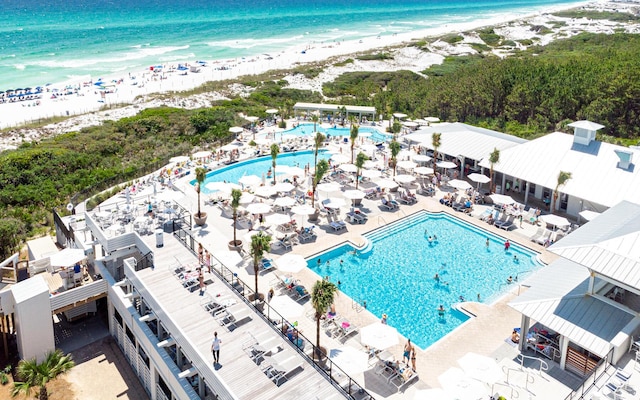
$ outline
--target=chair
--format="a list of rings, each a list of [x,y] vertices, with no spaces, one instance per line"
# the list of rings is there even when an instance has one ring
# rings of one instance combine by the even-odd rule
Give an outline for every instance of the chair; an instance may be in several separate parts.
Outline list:
[[[545,230],[544,234],[539,238],[536,239],[535,242],[536,243],[540,245],[544,245],[548,242],[550,237],[552,233],[550,230]]]
[[[275,268],[275,265],[273,264],[271,259],[264,258],[260,261],[259,266],[259,270],[262,271],[268,271]]]
[[[511,216],[505,222],[501,223],[498,227],[501,229],[507,230],[508,231],[512,228],[516,228],[515,221],[514,223],[515,217]]]
[[[536,242],[543,237],[546,229],[543,227],[538,227],[538,228],[534,234],[530,239],[531,241]]]
[[[394,198],[391,194],[387,194],[387,199],[390,204],[391,205],[396,208],[399,208],[400,205]]]
[[[307,298],[311,295],[303,285],[295,285],[290,289],[290,293],[292,294],[295,301],[299,301]]]
[[[381,203],[382,207],[383,207],[388,210],[394,210],[395,208],[395,206],[394,206],[390,203],[388,201],[385,197],[381,197]]]
[[[274,383],[279,386],[282,380],[286,380],[288,375],[299,368],[303,367],[304,362],[302,358],[294,356],[280,363],[274,363],[268,371],[267,375],[270,379],[274,380]]]
[[[264,340],[258,342],[248,347],[246,350],[251,359],[255,362],[264,357],[271,354],[275,353],[277,354],[279,349],[282,342],[281,338],[272,336]]]
[[[351,220],[349,221],[353,223],[357,223],[361,224],[366,222],[368,218],[366,214],[355,210],[352,208],[346,215]]]
[[[406,385],[413,381],[418,379],[418,374],[410,367],[406,366],[402,372],[396,374],[389,379],[389,382],[395,386],[399,392],[401,388]]]
[[[231,330],[231,327],[237,327],[238,323],[243,320],[250,317],[250,310],[245,306],[238,306],[240,307],[228,309],[228,308],[218,312],[214,316],[218,322],[221,326],[225,326]]]

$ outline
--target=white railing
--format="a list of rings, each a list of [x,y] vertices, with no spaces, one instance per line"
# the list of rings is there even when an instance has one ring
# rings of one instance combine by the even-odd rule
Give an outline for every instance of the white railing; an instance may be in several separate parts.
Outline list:
[[[90,298],[96,297],[107,292],[107,282],[103,279],[86,284],[63,292],[52,296],[50,299],[52,313],[60,309],[80,303]]]

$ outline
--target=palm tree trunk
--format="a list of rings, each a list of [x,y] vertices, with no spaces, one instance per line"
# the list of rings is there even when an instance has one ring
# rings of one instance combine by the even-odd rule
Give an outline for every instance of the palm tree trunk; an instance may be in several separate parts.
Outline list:
[[[316,315],[316,331],[317,335],[316,346],[316,350],[318,353],[318,357],[319,361],[321,359],[321,355],[319,354],[320,344],[320,323],[321,325],[320,318],[321,317],[317,312]]]

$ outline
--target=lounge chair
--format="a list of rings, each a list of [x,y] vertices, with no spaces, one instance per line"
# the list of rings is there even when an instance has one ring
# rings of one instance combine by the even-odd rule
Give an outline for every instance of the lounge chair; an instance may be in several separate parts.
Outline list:
[[[345,339],[352,334],[358,332],[358,327],[350,322],[344,317],[334,318],[333,321],[335,328],[332,332],[332,334],[339,339]]]
[[[304,364],[302,357],[293,357],[281,362],[272,364],[270,368],[267,373],[267,376],[272,379],[277,386],[279,386],[282,380],[286,380],[288,375],[299,368],[302,368]]]
[[[368,218],[366,214],[352,208],[347,214],[346,214],[350,221],[350,222],[355,223],[362,224],[366,222]]]
[[[417,189],[417,193],[427,196],[434,196],[435,194],[435,189],[430,185],[425,186],[425,184],[421,182],[419,182],[419,188]]]
[[[278,238],[276,243],[287,250],[290,250],[292,247],[292,243],[289,237],[289,235],[283,235],[285,236],[280,239],[279,240]]]
[[[532,241],[537,243],[537,240],[539,240],[543,237],[546,230],[544,227],[538,227],[538,228],[535,233],[530,239]]]
[[[234,308],[227,308],[215,314],[214,317],[218,322],[222,326],[226,326],[230,331],[232,327],[236,328],[239,322],[245,319],[250,318],[250,311],[245,305],[240,305]]]
[[[311,295],[310,294],[306,288],[302,285],[295,285],[290,289],[290,293],[295,301],[299,301],[307,298]]]
[[[418,373],[411,368],[407,366],[400,372],[400,371],[390,378],[388,381],[396,387],[398,391],[404,386],[408,384],[413,381],[418,379]]]
[[[458,211],[462,211],[465,207],[465,203],[466,199],[464,198],[460,198],[459,200],[451,204],[451,206],[454,210]]]
[[[389,202],[385,197],[381,197],[381,206],[388,210],[394,210],[396,207]]]
[[[274,265],[272,260],[271,259],[263,258],[259,263],[259,271],[268,271],[275,268],[275,265]]]
[[[514,222],[515,218],[516,217],[510,216],[505,222],[501,223],[498,227],[501,229],[503,229],[508,231],[513,228],[516,228],[516,226]]]
[[[544,234],[540,237],[535,240],[535,244],[536,243],[540,245],[545,245],[549,240],[552,233],[553,232],[549,230],[545,230]]]
[[[307,228],[303,228],[298,235],[300,240],[304,242],[311,240],[314,240],[318,236],[314,233],[313,229],[314,231],[315,226],[312,226]]]
[[[387,194],[387,199],[390,204],[396,208],[399,208],[400,205],[391,194]]]
[[[266,356],[270,355],[274,353],[278,354],[278,350],[279,350],[282,344],[282,339],[275,336],[271,336],[266,339],[259,341],[245,349],[245,350],[252,360],[256,362]]]

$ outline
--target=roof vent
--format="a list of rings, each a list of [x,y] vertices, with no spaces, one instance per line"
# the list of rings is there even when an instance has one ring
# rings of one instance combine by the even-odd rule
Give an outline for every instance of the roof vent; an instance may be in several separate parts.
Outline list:
[[[619,168],[627,170],[630,166],[632,164],[633,152],[632,152],[628,150],[614,150],[614,151],[619,158],[620,160],[617,165]]]
[[[587,146],[593,141],[595,141],[596,135],[596,131],[603,128],[604,126],[590,121],[582,120],[567,125],[574,128],[574,143],[583,145]]]

